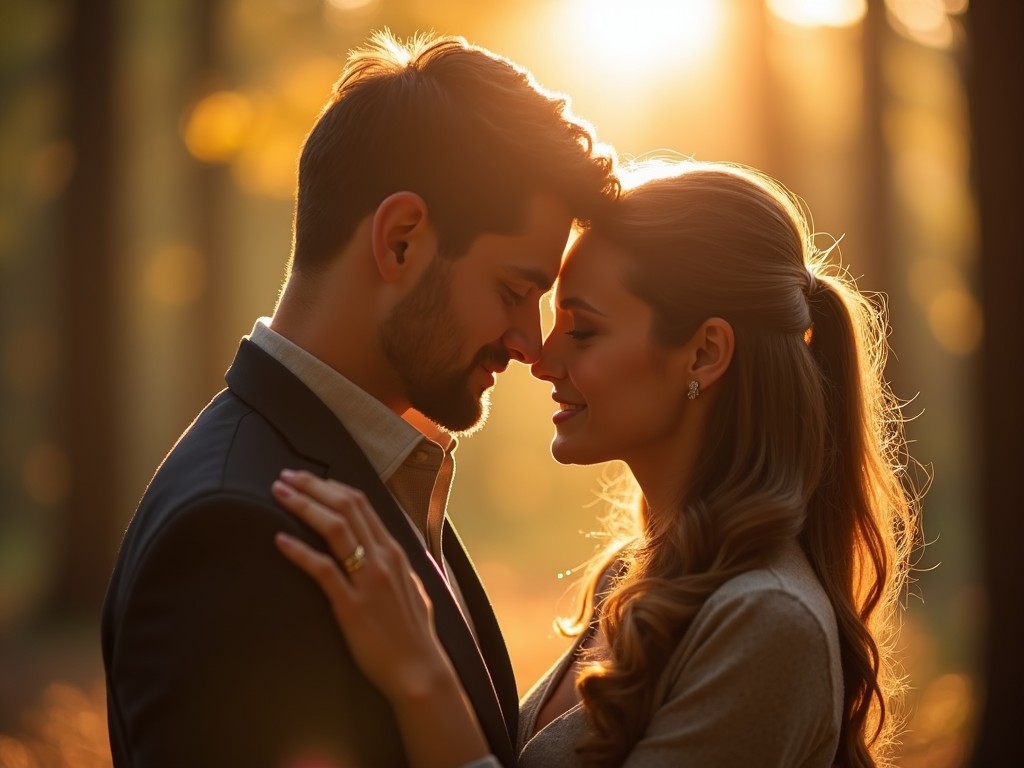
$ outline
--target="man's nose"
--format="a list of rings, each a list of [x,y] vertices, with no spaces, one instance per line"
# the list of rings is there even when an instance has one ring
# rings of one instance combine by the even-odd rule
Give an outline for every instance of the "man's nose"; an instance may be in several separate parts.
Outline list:
[[[503,338],[504,345],[508,351],[510,358],[526,364],[532,364],[540,357],[542,346],[542,333],[540,323],[540,314],[538,306],[533,306],[528,309],[524,307],[518,317],[516,322],[510,327]]]

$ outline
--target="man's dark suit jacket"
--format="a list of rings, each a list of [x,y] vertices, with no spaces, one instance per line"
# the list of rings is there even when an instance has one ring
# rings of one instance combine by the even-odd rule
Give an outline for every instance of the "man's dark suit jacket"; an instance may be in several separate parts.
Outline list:
[[[406,763],[395,721],[386,701],[357,670],[319,588],[275,549],[274,533],[285,530],[323,550],[325,542],[273,501],[269,487],[282,468],[305,469],[362,489],[390,531],[404,547],[433,602],[438,635],[456,667],[494,754],[506,765],[513,765],[518,698],[509,658],[489,601],[455,531],[448,527],[443,548],[468,604],[480,649],[437,568],[369,462],[329,409],[282,365],[246,339],[226,377],[228,385],[185,432],[156,472],[125,535],[103,609],[103,645],[112,754],[116,768],[297,767],[314,757],[330,757],[337,766],[402,766]]]

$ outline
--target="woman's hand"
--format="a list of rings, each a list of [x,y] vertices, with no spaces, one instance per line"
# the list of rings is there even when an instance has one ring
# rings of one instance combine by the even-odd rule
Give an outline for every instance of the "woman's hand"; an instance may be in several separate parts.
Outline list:
[[[325,593],[338,624],[357,663],[367,677],[396,705],[406,700],[420,700],[448,677],[455,677],[449,659],[441,647],[434,628],[432,606],[418,577],[412,571],[405,552],[389,534],[361,491],[305,472],[284,471],[271,488],[278,502],[324,538],[335,558],[329,556],[282,532],[277,535],[276,544],[285,557],[310,576]]]
[[[286,534],[279,532],[275,542],[282,553],[316,582],[324,592],[356,663],[392,704],[412,768],[450,768],[467,765],[488,755],[488,748],[473,710],[450,660],[440,644],[434,628],[432,606],[418,577],[413,573],[404,551],[389,534],[361,491],[302,471],[284,470],[272,487],[273,496],[286,508],[325,539],[334,557],[325,554]]]

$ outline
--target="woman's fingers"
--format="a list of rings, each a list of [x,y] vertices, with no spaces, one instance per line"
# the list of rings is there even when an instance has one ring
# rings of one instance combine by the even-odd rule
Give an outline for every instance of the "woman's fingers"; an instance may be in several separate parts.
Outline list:
[[[357,548],[361,545],[347,518],[328,509],[310,497],[294,489],[278,480],[272,487],[272,491],[279,503],[322,537],[327,543],[330,549],[339,560],[344,560],[354,555]]]
[[[275,538],[275,543],[280,552],[290,561],[314,580],[326,595],[337,617],[343,622],[353,607],[355,595],[353,586],[340,572],[335,561],[327,555],[314,549],[298,539],[285,533],[278,533]]]
[[[359,490],[328,479],[321,478],[305,471],[286,470],[282,471],[278,482],[283,482],[292,490],[299,491],[329,510],[339,513],[349,525],[358,542],[369,548],[373,545],[382,545],[390,538],[364,494]],[[320,512],[314,509],[311,522],[306,523],[323,534],[322,527],[329,527],[331,518],[338,517],[328,512]]]
[[[321,536],[344,569],[350,576],[364,566],[367,558],[379,557],[379,547],[371,540],[360,520],[368,513],[360,509],[356,497],[342,498],[336,497],[332,499],[333,508],[325,506],[311,496],[280,480],[273,484],[272,491],[280,503]]]
[[[331,480],[321,478],[307,472],[294,472],[285,470],[271,488],[280,503],[324,538],[332,552],[350,576],[369,562],[395,575],[407,573],[411,568],[405,552],[390,535],[361,491]]]
[[[363,494],[346,486],[305,473],[282,473],[282,478],[273,484],[273,493],[280,503],[325,539],[334,558],[282,532],[276,536],[276,545],[286,558],[313,579],[327,597],[338,624],[360,668],[386,695],[401,696],[410,689],[423,690],[423,679],[431,679],[446,662],[433,628],[432,607],[419,578],[412,572],[404,550],[390,537]]]

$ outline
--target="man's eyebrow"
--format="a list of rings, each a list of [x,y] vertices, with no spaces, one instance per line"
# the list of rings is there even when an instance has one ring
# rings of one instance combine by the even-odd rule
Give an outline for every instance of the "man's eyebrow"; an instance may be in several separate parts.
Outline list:
[[[603,317],[607,317],[607,315],[582,298],[576,297],[569,297],[561,299],[558,303],[559,308],[563,310],[579,309]]]
[[[511,269],[521,278],[533,283],[543,294],[549,291],[554,283],[554,279],[541,270],[527,267],[513,266]]]

